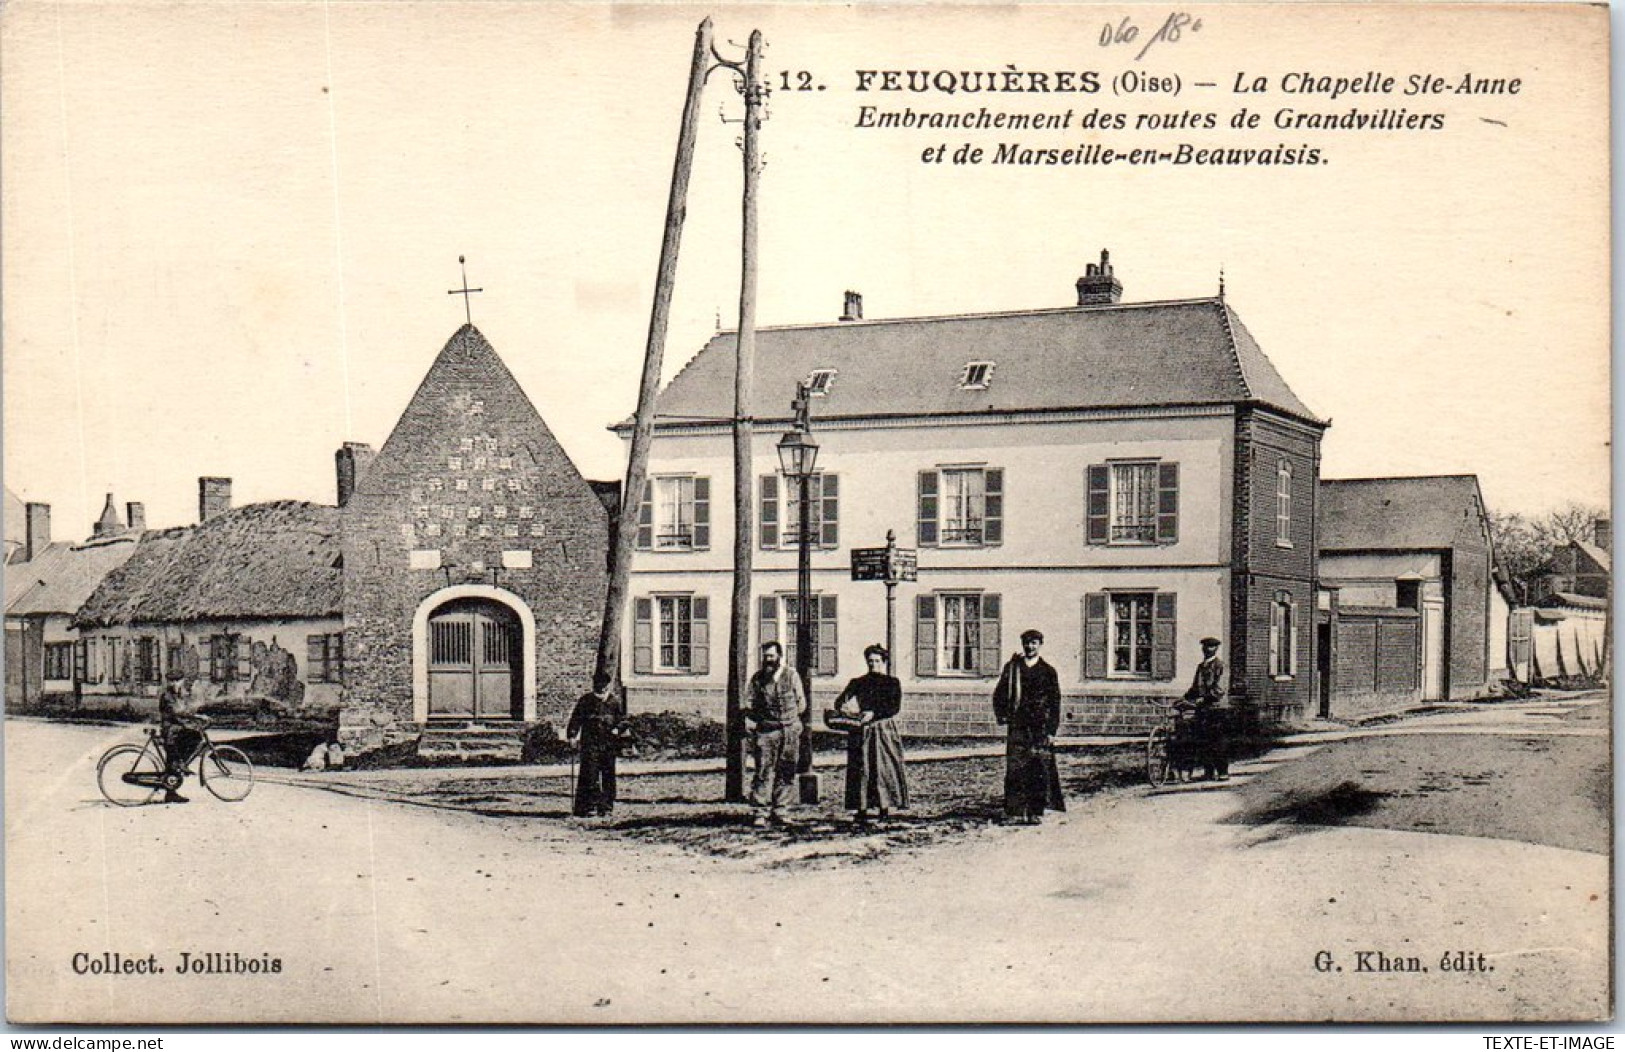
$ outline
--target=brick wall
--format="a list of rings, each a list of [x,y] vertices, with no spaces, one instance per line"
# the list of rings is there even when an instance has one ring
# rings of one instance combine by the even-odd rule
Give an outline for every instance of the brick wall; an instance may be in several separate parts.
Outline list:
[[[534,617],[536,718],[562,724],[574,699],[589,686],[607,577],[608,523],[605,509],[482,335],[466,325],[447,343],[344,511],[345,625],[349,673],[340,736],[351,747],[370,748],[416,738],[422,729],[413,722],[413,617],[424,600],[452,585],[493,585],[526,603]],[[438,553],[439,568],[414,570],[409,563],[413,551]],[[530,552],[531,568],[503,568],[503,552]]]
[[[1489,559],[1487,551],[1457,546],[1451,554],[1448,602],[1449,626],[1449,698],[1468,699],[1482,696],[1488,687],[1489,665],[1487,650],[1489,593],[1493,586],[1489,579]]]

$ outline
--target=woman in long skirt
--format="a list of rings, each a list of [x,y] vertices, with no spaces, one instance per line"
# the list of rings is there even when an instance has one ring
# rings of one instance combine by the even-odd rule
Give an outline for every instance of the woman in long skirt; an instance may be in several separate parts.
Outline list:
[[[901,736],[894,721],[901,708],[901,689],[899,681],[887,673],[889,655],[883,646],[871,645],[863,651],[869,671],[865,675],[851,680],[836,700],[836,710],[859,717],[860,726],[848,732],[845,796],[845,807],[856,812],[856,822],[866,824],[870,809],[876,809],[881,820],[887,818],[892,808],[908,808],[908,793]]]

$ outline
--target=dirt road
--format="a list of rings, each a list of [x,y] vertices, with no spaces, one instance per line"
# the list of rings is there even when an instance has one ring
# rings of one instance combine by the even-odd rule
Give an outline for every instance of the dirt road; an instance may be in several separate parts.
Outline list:
[[[1159,793],[1129,790],[1076,801],[1065,818],[1036,829],[992,827],[860,865],[822,863],[805,855],[726,858],[657,843],[609,840],[544,819],[488,818],[262,783],[247,801],[119,810],[98,802],[93,761],[120,731],[7,721],[7,1010],[14,1021],[635,1022],[1056,1020],[1581,1019],[1607,1014],[1608,864],[1604,854],[1495,839],[1370,828],[1257,825],[1234,821],[1244,780]],[[163,974],[79,975],[99,962],[151,961]],[[227,974],[177,974],[182,955],[228,968]],[[1254,773],[1302,755],[1289,749],[1246,768]],[[1427,972],[1359,969],[1414,961]],[[1443,960],[1474,962],[1474,971],[1444,971]]]

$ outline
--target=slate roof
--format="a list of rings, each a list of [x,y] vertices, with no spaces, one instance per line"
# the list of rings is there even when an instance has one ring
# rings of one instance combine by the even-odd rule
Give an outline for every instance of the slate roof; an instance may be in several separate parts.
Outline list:
[[[108,574],[128,560],[136,549],[136,537],[129,535],[77,545],[67,542],[53,542],[31,561],[9,563],[4,567],[5,611],[8,616],[22,617],[36,615],[73,614],[84,604]]]
[[[1477,478],[1473,475],[1452,475],[1391,478],[1321,480],[1319,495],[1320,547],[1322,551],[1440,549],[1454,547],[1462,537],[1479,537],[1479,518],[1483,513]]]
[[[1584,541],[1575,541],[1572,546],[1592,560],[1601,571],[1611,574],[1611,553],[1593,543]]]
[[[1220,299],[1201,299],[972,315],[959,315],[760,328],[757,333],[753,402],[758,419],[787,418],[796,385],[818,368],[838,371],[828,394],[814,399],[814,419],[954,414],[1065,409],[1257,403],[1315,424],[1323,424],[1292,392],[1230,307]],[[668,416],[726,417],[733,411],[734,331],[716,334],[659,395],[656,412]],[[987,388],[964,390],[959,385],[968,362],[995,362]]]
[[[79,611],[76,626],[148,623],[176,623],[206,620],[335,617],[342,614],[342,569],[339,508],[294,501],[279,501],[238,507],[200,524],[144,533],[131,558],[105,578]]]

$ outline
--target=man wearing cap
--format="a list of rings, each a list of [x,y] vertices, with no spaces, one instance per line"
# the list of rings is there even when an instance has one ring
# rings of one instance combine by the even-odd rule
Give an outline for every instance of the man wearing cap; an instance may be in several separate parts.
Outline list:
[[[1022,653],[1013,655],[1003,668],[993,699],[996,720],[1008,727],[1005,786],[1005,815],[1014,824],[1039,824],[1045,810],[1065,811],[1052,740],[1060,724],[1060,692],[1057,672],[1038,655],[1045,637],[1035,628],[1021,633]]]
[[[1217,655],[1222,642],[1215,637],[1205,637],[1200,642],[1203,658],[1197,667],[1190,687],[1183,696],[1181,707],[1193,710],[1196,745],[1205,768],[1205,777],[1210,780],[1228,780],[1229,746],[1227,732],[1228,709],[1224,681],[1225,665]]]

